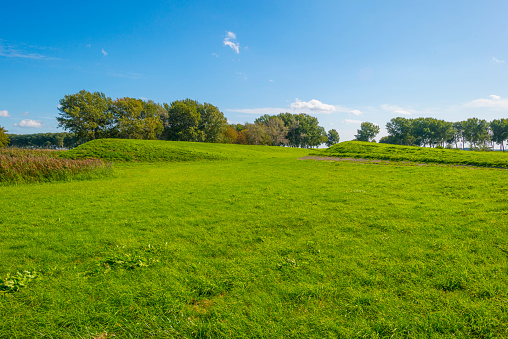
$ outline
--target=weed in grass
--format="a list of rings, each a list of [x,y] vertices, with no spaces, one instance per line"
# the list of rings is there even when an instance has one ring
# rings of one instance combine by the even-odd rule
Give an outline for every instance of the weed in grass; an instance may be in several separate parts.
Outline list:
[[[18,272],[14,275],[7,274],[6,278],[0,280],[0,293],[9,293],[16,292],[25,287],[30,283],[38,279],[42,276],[40,272],[34,271],[24,271],[22,272]]]

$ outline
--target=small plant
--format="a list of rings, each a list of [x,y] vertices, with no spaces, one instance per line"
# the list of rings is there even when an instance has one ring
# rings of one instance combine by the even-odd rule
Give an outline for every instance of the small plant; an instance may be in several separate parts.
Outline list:
[[[10,293],[19,291],[22,288],[27,286],[31,282],[39,278],[40,278],[41,274],[36,271],[29,272],[31,271],[23,271],[22,273],[18,272],[12,276],[8,273],[6,279],[0,279],[0,293]]]

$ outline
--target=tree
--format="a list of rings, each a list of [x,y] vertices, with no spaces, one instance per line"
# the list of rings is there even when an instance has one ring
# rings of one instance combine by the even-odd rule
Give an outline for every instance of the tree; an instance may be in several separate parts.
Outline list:
[[[369,122],[364,122],[362,123],[361,124],[361,129],[357,130],[358,135],[355,135],[356,140],[361,141],[372,141],[379,132],[380,130],[379,126]]]
[[[326,145],[329,147],[335,144],[339,143],[340,137],[339,138],[339,133],[334,129],[332,129],[328,131],[327,136],[327,140]]]
[[[492,132],[492,141],[495,142],[500,145],[500,147],[503,151],[504,153],[504,143],[508,138],[508,119],[501,119],[497,120],[498,119],[494,120],[490,123],[490,128]]]
[[[207,142],[213,143],[222,142],[222,136],[225,130],[228,125],[227,120],[222,112],[217,107],[213,105],[208,103],[200,104],[196,102],[198,106],[197,110],[200,115],[201,121],[200,119],[199,127],[202,137],[202,141]]]
[[[114,101],[112,105],[112,109],[116,123],[115,130],[117,136],[121,138],[132,139],[145,139],[154,140],[160,135],[163,130],[163,124],[159,112],[161,107],[153,102],[151,101],[146,102],[142,100],[126,97]]]
[[[224,132],[227,126],[227,120],[217,107],[211,104],[207,103],[202,104],[194,100],[188,99],[176,101],[170,104],[172,105],[164,104],[166,114],[161,115],[164,123],[164,129],[163,138],[170,140],[194,141],[209,142],[222,142]]]
[[[112,136],[111,132],[114,127],[114,118],[111,110],[112,100],[103,93],[97,92],[92,93],[83,90],[78,93],[70,95],[66,95],[60,102],[59,109],[61,115],[57,118],[58,126],[75,134],[77,138],[85,141]]]
[[[470,118],[462,123],[463,129],[463,134],[465,139],[470,143],[472,149],[480,145],[484,145],[490,138],[488,131],[488,124],[485,120],[481,120],[477,118]]]
[[[391,119],[387,124],[386,128],[389,134],[392,138],[390,139],[393,143],[403,145],[414,145],[415,139],[412,133],[412,120],[400,117]]]
[[[6,134],[7,130],[5,130],[1,125],[0,127],[0,147],[4,147],[8,145],[9,143],[9,136]]]
[[[167,116],[164,122],[164,127],[163,138],[167,140],[180,141],[200,141],[199,123],[201,118],[197,110],[195,105],[185,101],[174,101],[169,105],[165,103],[164,106],[167,112]]]
[[[246,128],[240,132],[238,137],[239,143],[243,144],[254,145],[270,145],[272,141],[271,137],[267,132],[263,124],[259,124],[253,123],[255,124],[245,123]]]

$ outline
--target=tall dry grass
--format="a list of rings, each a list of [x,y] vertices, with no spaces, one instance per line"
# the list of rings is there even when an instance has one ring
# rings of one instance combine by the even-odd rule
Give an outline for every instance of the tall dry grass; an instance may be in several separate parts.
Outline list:
[[[80,180],[107,176],[112,173],[112,164],[96,159],[75,160],[58,158],[60,151],[44,150],[33,150],[13,148],[0,149],[0,184],[15,184],[57,181]]]

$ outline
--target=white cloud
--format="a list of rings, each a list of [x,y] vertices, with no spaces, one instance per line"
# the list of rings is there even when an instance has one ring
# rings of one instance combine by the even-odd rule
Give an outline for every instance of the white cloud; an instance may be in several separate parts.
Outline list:
[[[416,112],[413,109],[409,108],[405,108],[395,105],[382,104],[381,107],[382,110],[391,112],[395,114],[406,115],[410,115]]]
[[[108,54],[104,49],[101,49],[102,54],[105,56],[109,55]]]
[[[489,98],[491,99],[480,99],[474,100],[469,103],[468,103],[464,106],[474,107],[491,108],[495,108],[508,109],[508,99],[501,98],[500,96],[496,95],[490,95]]]
[[[295,102],[291,104],[291,109],[295,110],[300,109],[308,109],[312,111],[331,112],[335,110],[335,108],[333,105],[325,104],[315,99],[313,99],[307,102],[296,99],[296,101]]]
[[[494,57],[492,59],[497,63],[504,63],[505,61],[506,60],[501,60]]]
[[[344,119],[346,120],[344,120],[346,124],[360,124],[363,122],[359,120]]]
[[[353,110],[351,111],[350,112],[350,113],[356,116],[361,116],[363,113],[359,110]]]
[[[20,123],[16,123],[13,125],[18,127],[33,128],[40,128],[44,125],[38,121],[33,120],[29,119],[23,119]]]
[[[214,53],[212,53],[212,55],[218,58],[220,56],[218,54]]]
[[[226,36],[223,42],[224,45],[227,46],[231,47],[238,55],[239,53],[239,44],[238,42],[234,42],[231,40],[236,40],[236,34],[232,32],[227,31],[226,34]]]
[[[10,117],[9,112],[6,110],[0,110],[0,117]]]

